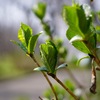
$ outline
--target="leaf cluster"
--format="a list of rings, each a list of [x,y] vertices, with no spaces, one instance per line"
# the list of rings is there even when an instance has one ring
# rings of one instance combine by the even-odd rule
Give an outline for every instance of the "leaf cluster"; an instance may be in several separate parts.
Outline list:
[[[33,13],[40,19],[42,25],[45,32],[47,36],[51,36],[52,33],[50,27],[48,23],[44,21],[44,18],[46,14],[46,7],[47,9],[46,3],[42,2],[39,2],[37,5],[32,8]]]
[[[55,75],[57,70],[59,69],[67,66],[67,64],[64,64],[66,63],[60,65],[57,67],[56,68],[57,60],[58,52],[56,47],[54,43],[50,41],[48,41],[44,44],[42,44],[40,45],[40,49],[41,59],[42,61],[45,66],[44,67],[40,67],[33,69],[36,70],[41,71],[45,71],[50,75]]]
[[[92,16],[89,10],[88,12],[87,9],[89,9],[89,6],[87,5],[81,5],[75,4],[72,6],[64,6],[63,13],[64,20],[66,21],[69,26],[69,27],[66,33],[67,38],[68,38],[74,47],[83,52],[89,54],[93,54],[93,51],[96,50],[96,45],[97,41],[96,36],[96,32],[94,26],[92,24]]]
[[[27,25],[23,23],[21,23],[20,29],[18,31],[18,38],[20,42],[19,42],[12,40],[12,42],[19,46],[25,53],[31,56],[33,55],[34,51],[37,41],[38,38],[41,33],[39,33],[35,35],[33,35],[32,28]]]

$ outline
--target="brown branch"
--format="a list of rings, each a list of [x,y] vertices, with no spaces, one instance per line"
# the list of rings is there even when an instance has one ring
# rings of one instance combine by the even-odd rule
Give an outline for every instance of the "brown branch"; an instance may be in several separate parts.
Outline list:
[[[42,100],[44,100],[40,97],[39,95],[39,99]]]
[[[56,76],[55,74],[55,77],[52,77],[65,89],[75,100],[79,100],[79,98],[70,90],[68,89],[70,88],[68,88],[64,85],[62,81],[59,80]]]
[[[49,84],[55,96],[56,100],[58,100],[58,98],[53,86],[48,77],[43,71],[41,71],[44,76]],[[39,64],[34,56],[35,55],[30,55],[30,56],[38,67],[40,67],[40,64]]]

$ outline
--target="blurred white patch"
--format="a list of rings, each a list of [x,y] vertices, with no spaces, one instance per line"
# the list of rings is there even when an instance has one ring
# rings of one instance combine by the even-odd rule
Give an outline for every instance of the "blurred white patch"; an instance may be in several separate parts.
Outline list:
[[[85,14],[88,20],[89,17],[93,17],[92,16],[91,12],[92,13],[91,7],[87,4],[83,4],[83,8],[85,12]]]
[[[82,92],[83,91],[79,88],[78,88],[74,91],[75,95],[80,96],[81,96]]]

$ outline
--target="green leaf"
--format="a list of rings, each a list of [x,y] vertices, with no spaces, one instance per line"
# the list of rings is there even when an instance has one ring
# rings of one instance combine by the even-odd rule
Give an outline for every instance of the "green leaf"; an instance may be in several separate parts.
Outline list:
[[[23,45],[27,47],[26,44],[26,43],[25,39],[24,34],[21,28],[18,30],[18,38],[22,43]]]
[[[96,33],[94,28],[91,23],[92,23],[92,19],[91,21],[92,16],[91,14],[90,7],[87,5],[81,6],[77,4],[72,5],[74,6],[64,6],[63,13],[64,20],[68,23],[69,27],[66,33],[67,38],[69,39],[73,46],[77,48],[79,50],[85,53],[90,54],[91,54],[91,50],[92,52],[96,47]]]
[[[63,11],[63,15],[64,19],[70,27],[72,24],[72,26],[75,25],[75,27],[78,23],[78,19],[77,16],[73,16],[76,15],[76,8],[74,7],[68,6],[64,6]]]
[[[90,50],[92,50],[96,49],[97,40],[97,36],[95,28],[94,28],[92,25],[85,36],[86,44]]]
[[[91,54],[90,51],[84,42],[79,40],[80,41],[76,40],[78,41],[73,41],[72,44],[72,45],[78,49],[79,50],[85,53],[87,53]],[[70,28],[69,28],[66,33],[67,36],[70,41],[74,40],[75,40],[76,36],[77,38],[77,33]],[[80,38],[81,40],[81,36],[79,36]],[[79,38],[78,37],[78,39],[79,39]]]
[[[38,18],[42,20],[45,15],[46,9],[46,4],[42,2],[40,2],[35,6],[34,6],[32,10],[33,12]]]
[[[10,41],[12,42],[20,47],[21,49],[27,53],[27,49],[23,44],[13,40]]]
[[[85,53],[90,54],[91,54],[91,52],[88,48],[84,42],[76,41],[71,44],[79,50]]]
[[[22,43],[23,45],[27,47],[28,45],[29,40],[32,35],[32,30],[28,25],[21,23],[21,26],[18,32],[18,38]]]
[[[34,51],[37,41],[38,38],[41,33],[37,34],[33,36],[31,36],[31,37],[28,44],[28,54],[32,54]]]
[[[83,10],[83,6],[77,5],[79,4],[75,4],[72,6],[64,6],[63,13],[64,20],[66,21],[71,28],[72,29],[79,31],[77,34],[78,34],[83,37],[84,37],[84,34],[86,34],[90,27],[92,20],[91,19],[92,15],[91,17],[89,16],[88,15],[88,19],[86,14],[85,11],[85,7]]]
[[[47,68],[49,72],[50,73],[54,74],[57,60],[57,55],[58,53],[56,48],[54,44],[55,43],[53,43],[49,41],[47,42],[45,43],[47,44],[41,44],[40,47],[41,58],[43,62],[43,63]]]
[[[100,26],[96,26],[96,29],[97,41],[100,42]]]
[[[92,47],[89,48],[93,50],[96,49],[96,42],[97,44],[96,34],[94,33],[88,40],[88,45]]]
[[[63,16],[65,21],[65,23],[66,21],[69,26],[70,29],[71,27],[71,29],[74,33],[75,34],[74,37],[76,34],[81,36],[84,37],[84,36],[79,27],[79,21],[77,13],[78,8],[79,10],[79,5],[75,5],[73,6],[64,6],[63,12]]]
[[[48,69],[45,67],[38,67],[33,69],[35,70],[33,71],[43,71],[48,72]]]
[[[77,9],[77,13],[79,26],[80,30],[85,34],[87,34],[88,29],[89,30],[92,20],[92,16],[90,10],[92,9],[88,10],[90,9],[86,9],[90,7],[87,5],[83,5],[78,8],[80,9]],[[86,6],[88,7],[85,7]]]
[[[56,70],[67,67],[67,64],[65,63],[60,65],[56,68]]]

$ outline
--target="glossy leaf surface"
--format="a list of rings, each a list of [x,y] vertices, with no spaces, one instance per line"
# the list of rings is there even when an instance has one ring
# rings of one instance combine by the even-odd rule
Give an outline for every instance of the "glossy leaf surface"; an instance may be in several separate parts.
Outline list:
[[[69,27],[66,33],[67,38],[71,41],[72,45],[78,49],[79,50],[85,53],[90,54],[91,54],[91,48],[92,50],[96,48],[96,36],[94,28],[91,23],[92,23],[92,17],[90,9],[91,8],[87,5],[83,5],[81,6],[77,4],[72,5],[74,6],[64,6],[63,13],[64,20],[68,23]]]
[[[18,38],[22,43],[23,45],[27,47],[28,45],[29,40],[32,35],[32,29],[27,25],[23,23],[22,22],[19,30],[18,33]]]
[[[34,51],[37,41],[38,38],[41,33],[34,35],[32,35],[32,28],[29,26],[23,23],[22,22],[19,30],[18,33],[18,38],[20,41],[21,42],[14,41],[12,40],[13,43],[16,44],[23,50],[28,54],[30,55],[34,53]]]
[[[57,60],[57,53],[58,53],[56,48],[54,44],[55,43],[53,43],[49,41],[47,42],[45,43],[47,44],[41,44],[40,47],[41,58],[43,62],[43,65],[44,63],[45,67],[47,67],[47,68],[49,72],[49,73],[53,73],[54,74]]]
[[[27,52],[27,48],[21,43],[13,40],[10,41],[12,42],[20,47],[23,51]]]
[[[38,38],[41,33],[31,36],[28,44],[28,53],[31,54],[33,53],[36,45],[37,41]]]

